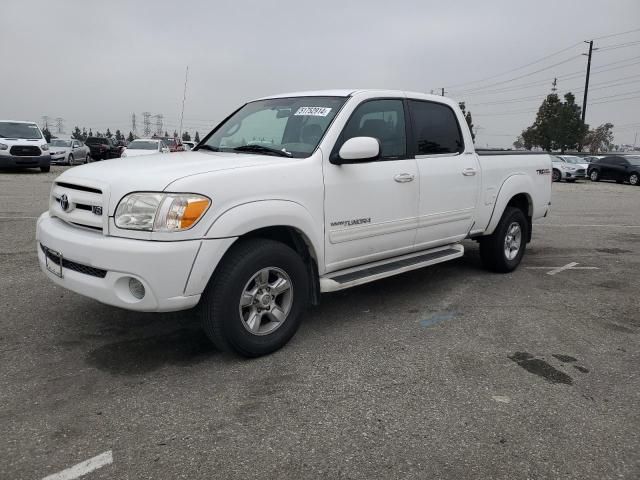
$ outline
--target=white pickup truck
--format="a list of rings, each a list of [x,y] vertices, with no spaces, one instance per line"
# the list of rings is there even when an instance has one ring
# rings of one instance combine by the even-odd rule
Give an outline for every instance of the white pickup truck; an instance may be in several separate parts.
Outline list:
[[[551,158],[545,154],[476,154],[469,130],[457,105],[449,99],[425,94],[382,90],[336,90],[279,95],[249,102],[228,116],[190,152],[121,159],[80,166],[63,172],[52,185],[49,210],[37,220],[38,258],[43,271],[56,284],[110,305],[138,311],[176,311],[195,307],[205,331],[218,348],[249,356],[263,355],[282,347],[294,334],[309,303],[318,304],[321,292],[332,292],[463,256],[462,239],[478,239],[483,263],[492,271],[509,272],[517,267],[531,238],[532,220],[548,215],[551,187]]]

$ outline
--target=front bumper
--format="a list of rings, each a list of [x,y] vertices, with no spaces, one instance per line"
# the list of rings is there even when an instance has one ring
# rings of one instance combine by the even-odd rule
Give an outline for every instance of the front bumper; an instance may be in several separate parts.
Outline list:
[[[56,155],[51,155],[51,163],[52,165],[57,164],[66,164],[67,162],[66,154],[60,154]]]
[[[24,156],[4,155],[0,155],[0,168],[27,168],[46,167],[51,164],[51,156],[47,153],[46,155],[34,156],[35,157]]]
[[[586,178],[586,173],[584,169],[574,171],[570,172],[563,172],[563,178],[568,179],[577,179]]]
[[[196,285],[189,283],[189,277],[200,269],[195,264],[196,257],[217,248],[217,240],[195,240],[168,242],[138,240],[106,236],[101,233],[71,226],[46,212],[38,218],[36,235],[39,262],[42,270],[51,281],[65,288],[107,304],[131,310],[158,312],[184,310],[197,305],[208,278],[199,280]],[[46,268],[45,251],[41,245],[63,255],[62,279]],[[129,290],[129,281],[132,277],[140,281],[145,289],[145,296],[139,300]],[[100,276],[96,271],[102,271],[104,276]],[[211,259],[205,258],[200,263]]]

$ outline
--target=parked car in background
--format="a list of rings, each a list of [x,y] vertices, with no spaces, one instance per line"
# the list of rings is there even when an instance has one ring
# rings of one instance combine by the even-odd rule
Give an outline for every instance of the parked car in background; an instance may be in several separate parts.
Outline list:
[[[640,185],[640,155],[623,156],[619,155],[614,155],[598,159],[589,165],[588,175],[591,180],[595,182],[602,180],[614,180],[618,183],[622,183],[627,180],[631,185]]]
[[[71,165],[89,163],[90,159],[90,150],[84,143],[76,139],[65,139],[57,138],[51,140],[49,144],[51,157],[51,164],[66,165]]]
[[[176,152],[183,151],[185,150],[182,142],[183,141],[178,138],[170,137],[156,137],[160,139],[161,139],[166,143],[169,148],[170,152]]]
[[[557,182],[564,180],[571,183],[576,181],[579,178],[585,178],[586,174],[584,169],[568,162],[561,157],[560,156],[552,155],[552,181]]]
[[[125,149],[121,156],[124,157],[131,157],[149,155],[160,153],[169,153],[169,149],[162,139],[151,138],[149,139],[137,139],[129,143],[129,144]]]
[[[568,164],[573,165],[577,167],[575,174],[576,177],[582,178],[586,178],[586,173],[588,168],[589,162],[584,159],[585,158],[573,155],[557,155],[561,158]]]
[[[0,168],[39,168],[43,172],[49,172],[51,159],[48,145],[45,138],[37,124],[32,122],[5,120],[0,120]]]
[[[118,158],[121,156],[122,150],[112,139],[103,137],[88,137],[84,143],[89,147],[91,160],[94,161],[109,159],[114,158]]]

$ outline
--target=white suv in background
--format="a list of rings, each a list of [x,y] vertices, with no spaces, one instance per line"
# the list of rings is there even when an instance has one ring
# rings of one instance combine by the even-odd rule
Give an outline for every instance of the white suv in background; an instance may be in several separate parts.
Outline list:
[[[49,152],[49,147],[40,129],[36,123],[31,122],[7,120],[0,120],[0,168],[40,168],[42,172],[49,172],[51,159]]]

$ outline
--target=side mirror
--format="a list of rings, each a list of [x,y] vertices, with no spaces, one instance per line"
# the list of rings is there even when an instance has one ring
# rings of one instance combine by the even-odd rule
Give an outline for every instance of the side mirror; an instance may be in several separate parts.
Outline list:
[[[344,142],[338,153],[338,158],[333,159],[332,163],[338,164],[349,163],[357,163],[377,160],[379,158],[381,149],[379,140],[372,137],[354,137]]]

